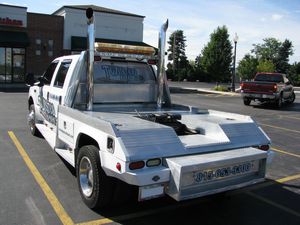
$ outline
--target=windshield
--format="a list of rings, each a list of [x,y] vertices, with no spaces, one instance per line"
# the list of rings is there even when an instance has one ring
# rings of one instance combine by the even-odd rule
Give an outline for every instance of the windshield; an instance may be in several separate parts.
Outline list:
[[[155,76],[151,67],[144,63],[127,62],[113,61],[103,61],[101,62],[95,62],[94,67],[94,83],[107,83],[130,84],[148,84],[155,83]]]
[[[283,78],[281,74],[257,74],[255,78],[255,81],[259,81],[272,82],[279,83],[283,82]]]

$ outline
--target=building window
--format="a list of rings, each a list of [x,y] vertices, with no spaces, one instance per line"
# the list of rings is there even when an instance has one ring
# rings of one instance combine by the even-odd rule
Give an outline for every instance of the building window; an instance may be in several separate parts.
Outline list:
[[[24,82],[25,72],[25,48],[9,48],[1,47],[0,50],[0,83],[1,83]]]
[[[35,52],[37,56],[40,56],[41,54],[41,50],[36,50],[36,52]]]
[[[36,39],[36,43],[37,45],[41,45],[41,39]]]
[[[51,57],[53,56],[53,51],[48,51],[48,56]]]
[[[53,49],[53,40],[48,40],[48,43],[49,49]]]

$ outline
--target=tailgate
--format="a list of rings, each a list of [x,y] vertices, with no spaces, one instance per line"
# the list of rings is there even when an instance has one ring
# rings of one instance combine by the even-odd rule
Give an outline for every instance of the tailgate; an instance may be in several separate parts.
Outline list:
[[[271,93],[275,91],[274,89],[274,85],[276,85],[276,83],[268,82],[244,82],[242,86],[242,90],[245,92],[269,92]]]
[[[235,189],[260,182],[264,181],[267,153],[268,152],[249,147],[250,148],[244,148],[220,152],[197,155],[179,157],[167,158],[165,162],[169,168],[171,172],[170,182],[166,189],[166,193],[176,200],[179,201],[198,197]]]

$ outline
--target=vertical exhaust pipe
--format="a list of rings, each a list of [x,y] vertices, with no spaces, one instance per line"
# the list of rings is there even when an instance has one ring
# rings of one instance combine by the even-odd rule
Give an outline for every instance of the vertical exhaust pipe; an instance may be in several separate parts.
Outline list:
[[[165,68],[165,52],[166,36],[166,32],[168,28],[168,19],[161,27],[161,29],[159,33],[159,39],[158,66],[158,93],[157,106],[159,110],[161,109],[163,104],[171,105],[170,104],[172,103],[170,101],[169,90],[164,90],[167,89],[166,83],[167,77],[166,79]],[[165,91],[168,96],[163,96]]]
[[[94,88],[94,84],[93,80],[94,76],[93,70],[94,60],[94,51],[95,37],[94,22],[93,9],[89,7],[86,11],[87,23],[88,27],[87,36],[87,110],[92,112],[93,108]]]

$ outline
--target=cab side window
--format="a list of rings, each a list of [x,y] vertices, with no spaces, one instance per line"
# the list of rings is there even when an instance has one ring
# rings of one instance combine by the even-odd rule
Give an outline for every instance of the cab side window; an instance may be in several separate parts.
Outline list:
[[[47,69],[43,76],[44,80],[44,84],[46,85],[50,85],[51,81],[52,78],[55,70],[58,63],[58,61],[54,62],[52,62]]]
[[[72,61],[73,60],[63,60],[61,64],[58,71],[54,82],[54,86],[57,87],[61,88],[63,87],[66,76]]]

